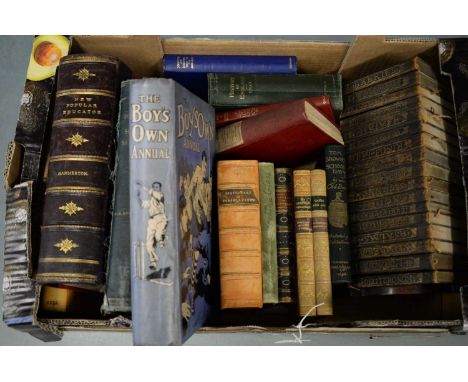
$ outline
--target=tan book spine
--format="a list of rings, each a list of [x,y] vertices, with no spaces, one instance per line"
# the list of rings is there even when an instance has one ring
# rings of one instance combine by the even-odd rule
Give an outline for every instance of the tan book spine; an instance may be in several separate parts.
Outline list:
[[[221,309],[230,308],[261,308],[263,304],[261,234],[259,180],[259,170],[258,161],[250,160],[218,161],[218,196],[219,240],[221,291]]]
[[[313,233],[312,226],[311,195],[311,170],[295,170],[293,173],[294,197],[294,205],[296,248],[297,274],[298,296],[298,311],[301,316],[307,314],[312,307],[316,305],[316,296],[315,273]],[[308,316],[317,316],[316,310],[312,310]]]
[[[313,241],[316,287],[316,296],[317,304],[325,303],[317,308],[317,315],[333,315],[332,289],[330,259],[330,253],[328,227],[328,218],[326,196],[326,174],[324,170],[319,169],[311,171],[311,194]]]

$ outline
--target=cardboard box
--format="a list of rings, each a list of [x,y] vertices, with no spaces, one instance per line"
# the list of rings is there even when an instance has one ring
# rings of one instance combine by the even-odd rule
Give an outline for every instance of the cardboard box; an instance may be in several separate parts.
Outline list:
[[[162,39],[156,36],[74,36],[72,40],[71,53],[82,52],[118,56],[137,76],[148,77],[162,75],[162,59],[164,54],[293,55],[297,56],[299,73],[341,73],[345,81],[387,67],[418,55],[438,67],[438,45],[436,39],[388,39],[378,36],[358,36],[351,44],[342,42],[226,40],[194,39]],[[330,318],[321,318],[314,320],[313,326],[302,331],[333,332],[396,332],[434,332],[459,331],[468,328],[468,287],[460,291],[438,291],[432,294],[350,298],[336,294],[334,298],[335,315]],[[290,331],[300,320],[293,307],[280,305],[247,314],[242,311],[230,311],[216,314],[204,331],[218,332],[263,331]],[[77,329],[110,330],[129,330],[131,323],[127,317],[118,316],[107,319],[91,318],[83,319],[43,316],[38,309],[41,291],[38,286],[34,319],[37,324],[51,326],[60,330]],[[6,172],[6,186],[11,187],[16,183],[21,170],[21,162],[17,147],[13,144],[12,154]]]

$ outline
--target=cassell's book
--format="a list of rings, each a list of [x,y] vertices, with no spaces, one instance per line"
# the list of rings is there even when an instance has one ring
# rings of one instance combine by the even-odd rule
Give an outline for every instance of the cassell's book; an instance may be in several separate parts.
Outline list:
[[[215,129],[213,108],[171,79],[150,78],[129,81],[130,118],[129,129],[131,259],[131,284],[133,337],[135,345],[175,345],[183,343],[204,323],[210,311],[211,299],[211,201]]]
[[[223,158],[247,159],[252,158],[263,161],[286,163],[292,163],[321,148],[327,144],[338,143],[343,144],[343,139],[338,128],[326,118],[311,104],[304,100],[297,100],[281,107],[230,125],[217,129],[216,151]]]

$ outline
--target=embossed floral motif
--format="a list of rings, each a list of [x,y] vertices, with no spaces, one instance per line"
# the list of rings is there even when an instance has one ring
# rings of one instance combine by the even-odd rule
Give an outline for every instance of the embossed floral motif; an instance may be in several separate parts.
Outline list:
[[[59,207],[60,211],[61,209],[65,214],[70,215],[68,216],[76,215],[76,213],[85,210],[81,207],[80,207],[73,202],[71,201],[62,206]]]
[[[74,146],[77,147],[85,143],[90,141],[77,133],[74,134],[65,140],[68,141]]]
[[[60,251],[65,253],[65,254],[71,251],[75,248],[78,248],[79,246],[71,240],[67,238],[64,239],[58,243],[54,244],[54,246],[60,250]]]
[[[91,73],[88,69],[84,67],[77,72],[72,74],[75,76],[80,80],[84,82],[90,78],[96,76],[95,74]]]

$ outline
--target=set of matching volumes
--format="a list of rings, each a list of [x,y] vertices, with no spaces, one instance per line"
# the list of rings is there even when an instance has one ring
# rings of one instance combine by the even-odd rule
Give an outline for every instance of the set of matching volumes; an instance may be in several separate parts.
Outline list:
[[[344,109],[341,122],[348,164],[348,197],[353,248],[355,259],[356,286],[366,293],[385,293],[388,288],[430,284],[452,283],[466,250],[466,224],[459,149],[453,107],[447,100],[451,99],[447,84],[421,58],[417,58],[344,84]]]

